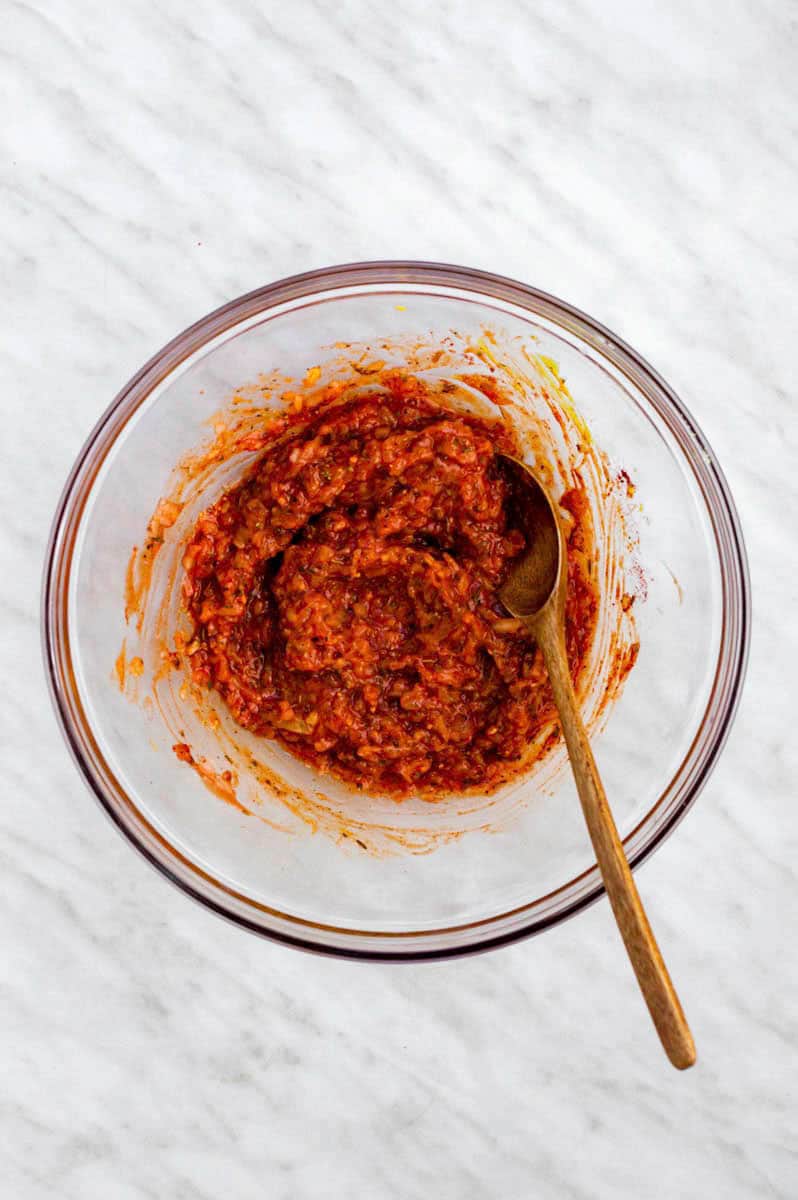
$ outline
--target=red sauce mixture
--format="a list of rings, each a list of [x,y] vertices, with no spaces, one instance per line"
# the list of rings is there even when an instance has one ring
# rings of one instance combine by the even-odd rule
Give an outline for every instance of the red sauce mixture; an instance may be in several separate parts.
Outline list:
[[[297,757],[356,786],[400,796],[416,789],[426,794],[494,787],[525,765],[525,751],[553,715],[550,691],[536,646],[503,609],[496,594],[526,540],[512,525],[509,487],[495,452],[520,453],[505,424],[447,410],[445,394],[398,370],[382,374],[379,387],[304,414],[277,431],[248,475],[200,516],[185,551],[183,595],[195,629],[188,649],[194,681],[219,692],[237,722],[255,734],[277,739]],[[568,650],[575,678],[590,646],[596,623],[597,598],[589,577],[590,542],[580,493],[572,492],[563,499],[575,518],[569,541]]]

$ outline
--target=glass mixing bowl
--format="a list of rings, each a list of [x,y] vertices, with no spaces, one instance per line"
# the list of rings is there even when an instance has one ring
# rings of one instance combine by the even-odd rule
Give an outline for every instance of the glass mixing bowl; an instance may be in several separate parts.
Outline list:
[[[123,589],[127,560],[180,457],[198,444],[205,423],[239,385],[271,367],[300,374],[337,342],[397,337],[420,331],[442,337],[451,329],[476,337],[485,325],[536,339],[537,350],[556,362],[598,445],[634,478],[641,507],[638,555],[648,579],[648,600],[636,610],[640,647],[638,662],[593,744],[631,865],[637,866],[658,846],[695,800],[724,744],[738,701],[747,657],[750,600],[745,555],[738,521],[725,479],[705,438],[677,396],[642,358],[594,320],[540,291],[488,273],[438,264],[387,261],[335,267],[290,278],[243,296],[201,320],[168,344],[124,387],[93,430],[71,473],[56,513],[46,561],[43,597],[43,647],[56,710],[77,765],[105,811],[134,847],[178,887],[208,907],[249,930],[307,949],[366,958],[411,959],[442,957],[492,947],[542,930],[594,902],[603,892],[569,771],[561,769],[544,789],[532,778],[515,787],[512,815],[443,842],[430,853],[367,854],[350,840],[329,838],[305,825],[290,833],[242,814],[212,795],[159,736],[153,713],[121,695],[112,670],[124,634]]]

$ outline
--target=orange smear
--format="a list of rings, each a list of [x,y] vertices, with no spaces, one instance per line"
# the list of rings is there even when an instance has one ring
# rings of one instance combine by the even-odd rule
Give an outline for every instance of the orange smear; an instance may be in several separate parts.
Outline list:
[[[230,770],[217,772],[203,759],[195,760],[188,745],[184,743],[176,743],[172,748],[178,758],[192,767],[197,773],[207,788],[216,796],[246,815],[251,815],[248,810],[238,801],[235,790],[238,780],[236,773]]]
[[[126,671],[126,639],[123,639],[122,646],[114,665],[114,671],[117,677],[120,691],[124,692]]]

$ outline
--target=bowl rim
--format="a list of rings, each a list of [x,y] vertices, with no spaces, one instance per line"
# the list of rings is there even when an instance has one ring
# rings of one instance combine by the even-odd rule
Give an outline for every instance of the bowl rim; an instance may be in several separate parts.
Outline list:
[[[286,277],[235,298],[193,323],[156,352],[123,386],[91,430],[68,475],[56,509],[45,554],[41,602],[42,651],[50,695],[64,739],[81,775],[111,822],[152,867],[200,904],[236,925],[283,944],[330,956],[383,961],[414,961],[455,957],[496,948],[535,934],[578,914],[605,893],[595,864],[550,893],[512,911],[438,930],[364,931],[325,925],[274,910],[232,891],[182,855],[150,825],[130,797],[119,788],[139,827],[126,820],[103,779],[102,755],[80,700],[69,647],[68,600],[71,561],[82,516],[95,479],[120,432],[157,385],[208,342],[253,316],[286,303],[357,286],[420,285],[457,289],[514,305],[548,319],[589,345],[635,383],[669,428],[698,486],[714,533],[722,586],[722,624],[715,678],[697,731],[674,780],[692,757],[695,761],[678,803],[673,804],[643,846],[628,846],[667,797],[668,788],[625,839],[632,869],[636,869],[666,840],[696,801],[725,744],[738,707],[748,659],[751,621],[750,579],[741,526],[726,478],[694,417],[658,372],[621,338],[573,305],[514,279],[476,269],[428,261],[380,260],[334,265]],[[535,906],[582,883],[582,890],[556,912],[534,915]],[[264,923],[222,902],[227,892],[273,922]],[[440,942],[448,936],[472,932],[475,940]],[[199,878],[192,883],[177,868],[181,861]],[[149,827],[149,845],[140,833],[140,826]],[[201,888],[202,879],[211,882],[213,893]],[[343,942],[328,940],[331,932],[344,938]],[[513,920],[529,909],[529,920]]]

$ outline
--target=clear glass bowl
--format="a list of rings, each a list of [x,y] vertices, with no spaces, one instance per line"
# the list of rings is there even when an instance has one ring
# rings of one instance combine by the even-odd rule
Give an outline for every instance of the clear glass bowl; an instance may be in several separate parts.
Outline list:
[[[636,867],[658,846],[694,802],[724,744],[740,695],[748,648],[750,600],[744,546],[729,489],[708,443],[677,396],[643,359],[600,324],[557,299],[511,280],[454,266],[387,261],[335,267],[286,279],[233,301],[195,324],[165,347],[124,387],[93,430],[72,471],[56,513],[46,563],[43,596],[43,646],[56,710],[75,761],[103,808],[134,847],[176,885],[212,910],[253,931],[306,949],[365,958],[414,959],[458,954],[499,945],[541,930],[580,911],[603,893],[568,770],[543,789],[528,780],[513,792],[512,817],[443,843],[431,853],[377,857],[309,830],[288,835],[220,803],[157,735],[152,714],[121,696],[111,670],[124,634],[122,589],[127,561],[179,458],[198,443],[204,423],[241,383],[272,367],[301,373],[336,341],[377,339],[415,331],[478,333],[485,324],[536,338],[538,350],[556,360],[599,447],[634,476],[641,505],[639,554],[649,579],[649,596],[638,612],[640,657],[594,746],[630,861]]]

